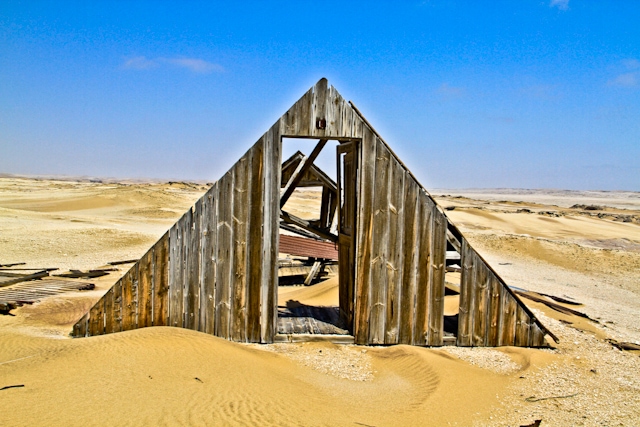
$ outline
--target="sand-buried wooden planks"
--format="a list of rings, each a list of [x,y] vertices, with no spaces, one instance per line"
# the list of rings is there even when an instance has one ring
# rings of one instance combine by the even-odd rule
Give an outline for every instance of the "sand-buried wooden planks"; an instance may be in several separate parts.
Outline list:
[[[277,302],[279,221],[281,217],[318,236],[333,241],[340,240],[328,231],[334,204],[338,211],[354,208],[354,217],[347,226],[353,228],[341,236],[340,272],[340,307],[357,344],[403,344],[439,346],[444,344],[444,281],[446,266],[447,233],[454,237],[454,249],[460,250],[461,284],[457,344],[462,346],[541,345],[550,333],[523,304],[491,267],[469,244],[414,176],[352,103],[347,103],[324,78],[294,104],[245,154],[116,284],[83,320],[87,325],[74,328],[74,334],[88,335],[155,325],[167,325],[192,329],[240,342],[272,342],[277,332]],[[352,147],[351,154],[338,157],[353,173],[347,186],[337,182],[342,191],[333,202],[330,192],[324,191],[319,222],[293,218],[280,212],[280,189],[282,184],[281,145],[283,138],[319,138],[314,156],[328,140],[336,140],[340,146]],[[289,173],[290,184],[284,198],[295,186],[295,174]]]

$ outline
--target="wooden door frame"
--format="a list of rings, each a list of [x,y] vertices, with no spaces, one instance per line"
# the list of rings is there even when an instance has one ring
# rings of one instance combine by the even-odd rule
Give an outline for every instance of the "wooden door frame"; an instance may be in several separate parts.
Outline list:
[[[354,325],[356,301],[356,268],[357,246],[358,215],[358,202],[360,190],[359,184],[360,176],[359,178],[361,148],[362,144],[360,139],[350,139],[345,141],[341,141],[336,148],[336,164],[338,195],[337,212],[338,218],[337,223],[338,227],[339,275],[339,297],[340,313],[342,318],[351,334],[354,334]],[[345,189],[342,183],[342,176],[344,165],[344,159],[342,155],[350,152],[354,152],[355,167],[353,173],[355,180],[353,190],[353,196],[354,200],[352,202],[353,220],[350,238],[351,251],[351,258],[346,266],[343,257],[340,253],[343,240],[340,239],[345,235],[341,233],[342,222],[343,196],[346,198]],[[346,287],[343,281],[345,273],[349,275],[349,279],[351,283]],[[346,272],[344,271],[351,266],[351,271]]]

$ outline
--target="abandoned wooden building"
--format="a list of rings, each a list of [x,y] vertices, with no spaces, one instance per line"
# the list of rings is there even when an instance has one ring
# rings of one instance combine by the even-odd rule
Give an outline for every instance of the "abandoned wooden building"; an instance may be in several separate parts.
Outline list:
[[[238,342],[267,343],[310,339],[318,330],[283,330],[284,320],[278,311],[279,254],[283,252],[307,257],[314,262],[301,272],[311,282],[321,263],[337,269],[340,300],[323,322],[333,323],[334,331],[321,328],[320,334],[335,334],[334,341],[370,345],[407,344],[425,346],[546,346],[546,336],[554,337],[479,254],[353,104],[345,99],[323,78],[288,110],[235,165],[196,202],[74,326],[72,336],[92,336],[152,326],[172,326],[192,329]],[[293,192],[304,185],[322,188],[319,216],[312,220],[303,219],[283,209]],[[444,316],[446,265],[458,264],[459,312],[454,316]],[[282,148],[284,139],[290,142],[313,139],[318,141],[308,157],[298,151],[282,164]],[[314,162],[328,143],[335,145],[336,178],[330,178]]]

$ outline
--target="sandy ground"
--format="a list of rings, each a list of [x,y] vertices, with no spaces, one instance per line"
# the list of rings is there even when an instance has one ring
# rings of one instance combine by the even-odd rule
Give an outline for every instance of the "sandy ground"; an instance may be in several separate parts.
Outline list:
[[[390,426],[394,425],[521,426],[540,418],[543,426],[640,425],[640,354],[616,349],[606,339],[640,343],[640,193],[498,190],[468,191],[435,190],[438,201],[476,247],[511,286],[575,299],[584,304],[576,307],[598,322],[560,314],[540,304],[524,301],[561,340],[553,349],[527,349],[508,347],[493,349],[340,346],[324,343],[250,345],[233,343],[200,333],[174,328],[151,328],[97,337],[69,339],[72,324],[127,270],[127,265],[107,276],[90,281],[98,286],[94,291],[67,293],[13,310],[11,316],[0,316],[0,387],[24,385],[0,390],[1,424],[9,426],[60,425],[210,425]],[[140,257],[206,189],[202,184],[129,184],[0,178],[0,264],[26,262],[28,267],[57,267],[61,270],[97,268],[108,262]],[[317,305],[332,305],[338,300],[335,278],[311,287],[282,287],[279,297]],[[290,201],[289,210],[302,216],[315,199],[308,192]]]

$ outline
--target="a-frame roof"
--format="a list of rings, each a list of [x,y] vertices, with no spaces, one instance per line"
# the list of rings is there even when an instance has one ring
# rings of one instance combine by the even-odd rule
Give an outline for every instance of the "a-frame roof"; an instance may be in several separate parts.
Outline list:
[[[338,151],[345,154],[345,171],[350,171],[351,190],[345,189],[341,214],[352,211],[353,217],[340,229],[340,311],[356,344],[385,344],[442,345],[448,342],[463,346],[543,346],[547,335],[554,336],[519,299],[490,265],[485,261],[353,104],[345,101],[326,79],[321,79],[290,108],[258,141],[94,306],[74,327],[73,336],[96,335],[149,326],[164,325],[193,329],[236,341],[268,343],[278,339],[277,286],[278,223],[285,215],[280,209],[280,191],[282,184],[281,147],[283,137],[334,139],[340,142]],[[447,332],[444,327],[444,282],[447,244],[453,245],[460,253],[462,271],[460,303],[457,330]]]

